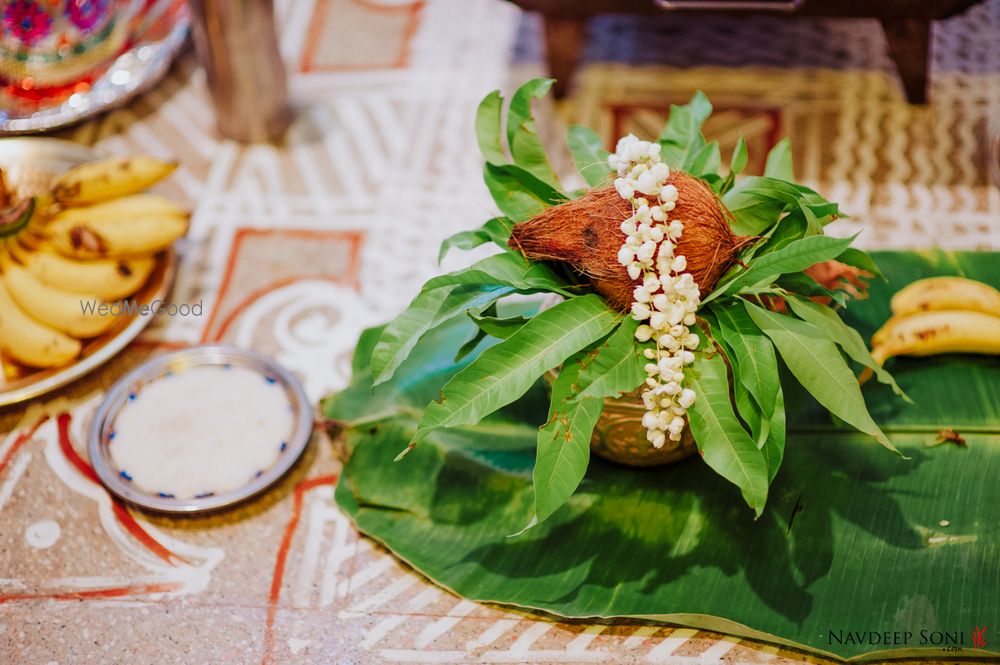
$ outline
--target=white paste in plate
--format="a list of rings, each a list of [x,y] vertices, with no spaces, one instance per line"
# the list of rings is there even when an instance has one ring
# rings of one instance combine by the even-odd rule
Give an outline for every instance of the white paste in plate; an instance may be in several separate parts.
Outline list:
[[[292,433],[293,411],[281,384],[250,370],[236,366],[206,366],[187,369],[155,379],[129,398],[116,417],[109,447],[112,458],[121,475],[146,492],[188,499],[213,493],[218,494],[246,485],[260,472],[274,464]]]

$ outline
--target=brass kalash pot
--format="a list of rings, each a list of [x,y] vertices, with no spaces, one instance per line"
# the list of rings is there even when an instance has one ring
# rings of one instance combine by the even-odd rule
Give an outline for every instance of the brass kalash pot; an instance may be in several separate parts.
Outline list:
[[[592,453],[608,460],[627,465],[644,467],[665,464],[683,459],[697,452],[697,446],[688,426],[684,429],[681,440],[677,442],[667,439],[662,448],[656,448],[646,439],[646,431],[641,421],[645,408],[640,396],[640,391],[638,390],[618,398],[605,400],[604,409],[596,425],[590,444]]]
[[[667,439],[662,448],[655,448],[646,437],[646,430],[641,421],[646,410],[641,397],[641,387],[620,397],[605,400],[603,411],[596,424],[590,445],[592,453],[610,461],[630,466],[643,467],[661,465],[681,460],[697,452],[697,446],[688,426],[683,432],[681,441],[677,442]],[[540,311],[556,305],[562,300],[560,296],[551,296],[542,303]],[[544,376],[550,389],[558,374],[558,370],[551,370]]]

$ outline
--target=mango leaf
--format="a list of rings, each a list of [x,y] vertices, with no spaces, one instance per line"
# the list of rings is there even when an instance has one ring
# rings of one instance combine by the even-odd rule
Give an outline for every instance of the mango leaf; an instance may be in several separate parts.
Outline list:
[[[601,139],[591,128],[582,126],[571,126],[568,131],[568,146],[572,154],[576,168],[590,187],[595,187],[611,182],[611,171],[607,161],[609,153],[603,146]]]
[[[796,315],[826,333],[854,361],[872,370],[879,382],[889,386],[895,394],[908,403],[913,402],[897,384],[894,378],[873,359],[862,337],[857,331],[846,324],[832,309],[805,298],[791,296],[785,300]]]
[[[743,179],[723,196],[723,201],[734,216],[733,231],[740,235],[760,235],[777,222],[783,212],[798,213],[807,221],[810,234],[821,234],[823,225],[839,215],[839,206],[826,200],[810,188],[767,176],[750,176]]]
[[[786,414],[783,390],[779,383],[774,412],[768,422],[767,437],[761,450],[768,468],[768,484],[772,482],[781,466],[783,460],[786,440]]]
[[[827,289],[819,284],[815,279],[805,272],[784,274],[775,281],[775,285],[789,292],[809,297],[819,296],[829,298],[841,306],[846,306],[847,297],[843,291]]]
[[[531,107],[532,99],[544,97],[553,84],[553,79],[533,79],[522,85],[512,97],[507,119],[506,132],[514,163],[545,183],[559,191],[561,187],[557,176],[552,168],[543,145],[538,135]]]
[[[515,288],[509,285],[476,283],[422,291],[398,317],[388,324],[381,333],[372,353],[371,362],[374,386],[389,380],[422,336],[431,329],[467,310],[485,306],[504,296],[515,292]]]
[[[711,308],[719,325],[715,336],[721,337],[733,351],[737,364],[736,381],[743,386],[759,405],[763,421],[769,421],[775,410],[777,399],[781,389],[779,380],[777,359],[773,345],[749,316],[743,306],[737,302],[732,302],[724,306],[718,305]]]
[[[475,284],[492,284],[509,286],[526,293],[541,291],[550,291],[567,295],[572,295],[563,282],[548,265],[527,260],[519,253],[509,250],[485,258],[466,268],[430,279],[424,284],[423,291],[429,291],[452,285]]]
[[[860,431],[871,436],[888,449],[899,454],[897,450],[870,416],[856,378],[833,342],[820,330],[810,324],[790,316],[774,313],[748,302],[743,301],[748,313],[763,333],[771,339],[789,369],[799,383],[821,404],[834,415]]]
[[[715,341],[725,356],[729,367],[730,379],[730,387],[736,411],[745,429],[748,429],[758,449],[762,448],[769,434],[769,420],[765,419],[757,402],[739,379],[740,371],[738,356],[720,335],[715,335]]]
[[[584,367],[579,374],[578,387],[579,392],[578,400],[590,397],[613,398],[632,391],[642,384],[646,377],[643,367],[645,361],[635,339],[635,333],[639,323],[628,316],[615,331],[602,343],[597,347],[590,357],[584,359]]]
[[[717,140],[713,140],[698,151],[688,162],[685,166],[685,171],[696,176],[708,179],[709,176],[714,176],[711,182],[722,182],[717,173],[721,165],[720,147]]]
[[[487,338],[487,333],[481,329],[476,329],[473,335],[461,345],[453,358],[454,362],[458,362],[462,360],[475,350],[483,340]]]
[[[486,350],[472,363],[456,375],[444,386],[440,400],[429,405],[423,414],[411,446],[437,428],[477,424],[481,418],[518,399],[548,370],[559,365],[571,355],[601,338],[613,329],[618,322],[618,315],[597,295],[590,294],[569,299],[536,315],[508,339]]]
[[[692,97],[688,104],[683,106],[671,105],[667,122],[658,140],[662,147],[661,156],[671,169],[687,171],[689,165],[707,144],[701,132],[701,127],[712,111],[712,105],[702,91],[697,91]]]
[[[553,385],[548,420],[538,431],[537,440],[536,463],[533,471],[534,503],[534,513],[528,525],[519,534],[545,520],[569,500],[583,478],[590,460],[590,443],[593,431],[603,409],[603,400],[599,397],[581,397],[576,394],[575,386],[581,371],[581,364],[586,354],[581,352],[571,357],[563,366]]]
[[[743,180],[723,195],[721,199],[733,216],[731,226],[734,233],[738,235],[753,236],[760,235],[777,222],[788,205],[784,202],[752,188],[753,176]]]
[[[781,249],[760,256],[750,263],[749,269],[737,274],[733,280],[721,286],[717,286],[701,303],[705,304],[726,293],[739,293],[741,289],[778,278],[781,274],[799,272],[817,263],[834,258],[853,242],[855,236],[844,238],[836,238],[822,235],[808,237],[793,241]]]
[[[880,279],[885,279],[884,275],[870,255],[865,252],[858,249],[849,247],[836,257],[836,260],[847,265],[863,270]]]
[[[455,248],[463,250],[469,250],[491,241],[503,249],[507,249],[507,244],[513,224],[507,219],[503,217],[497,217],[489,220],[477,229],[462,231],[454,234],[443,241],[440,247],[438,257],[438,264],[442,261],[450,249]]]
[[[754,511],[756,517],[760,516],[766,502],[768,490],[768,470],[763,454],[737,419],[730,401],[727,371],[722,355],[717,352],[702,335],[701,351],[696,352],[696,358],[687,373],[690,387],[698,396],[688,413],[690,427],[704,461],[717,473],[739,487],[745,501]]]
[[[766,159],[764,174],[765,176],[790,182],[794,180],[791,149],[791,142],[789,138],[785,138],[778,142],[769,152]]]
[[[730,162],[730,173],[735,176],[741,174],[745,168],[748,161],[748,150],[744,138],[741,134],[733,151]]]
[[[486,161],[498,165],[504,164],[508,161],[504,151],[502,136],[502,107],[503,99],[499,91],[495,90],[485,97],[481,102],[477,110],[475,122],[475,129],[479,146]]]
[[[471,311],[468,314],[480,331],[486,334],[499,339],[507,339],[531,319],[521,316],[516,316],[504,318],[496,316],[495,311],[492,313],[485,312],[481,315]]]
[[[531,173],[516,165],[497,165],[487,162],[484,166],[484,180],[498,208],[514,222],[525,221],[548,207],[568,200],[566,196],[551,185],[539,179]]]

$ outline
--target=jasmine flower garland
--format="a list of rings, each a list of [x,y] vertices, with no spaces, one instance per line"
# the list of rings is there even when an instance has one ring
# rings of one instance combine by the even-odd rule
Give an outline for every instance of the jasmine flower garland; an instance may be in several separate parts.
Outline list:
[[[668,437],[672,441],[681,441],[687,411],[696,401],[696,392],[683,386],[685,366],[694,362],[699,337],[688,329],[696,323],[696,312],[700,302],[700,291],[691,274],[685,271],[687,264],[685,256],[676,254],[676,244],[685,228],[680,220],[668,220],[667,214],[675,208],[679,191],[666,183],[671,171],[660,159],[660,144],[640,140],[631,134],[619,140],[615,152],[608,156],[608,165],[618,173],[614,185],[619,196],[631,205],[633,214],[622,223],[620,228],[626,237],[618,256],[619,264],[624,265],[633,281],[641,278],[642,283],[633,290],[632,317],[641,323],[634,336],[641,343],[648,343],[643,353],[648,362],[644,367],[647,376],[642,398],[646,411],[642,419],[647,438],[654,447],[661,448]]]

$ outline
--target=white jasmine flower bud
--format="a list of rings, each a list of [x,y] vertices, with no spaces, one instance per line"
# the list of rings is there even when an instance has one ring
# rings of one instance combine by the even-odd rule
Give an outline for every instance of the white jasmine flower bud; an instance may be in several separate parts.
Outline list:
[[[679,416],[675,416],[671,421],[668,426],[668,430],[671,432],[678,432],[683,431],[685,424],[684,419]]]
[[[678,303],[671,303],[664,313],[670,325],[674,325],[678,324],[682,321],[685,314],[684,307]]]
[[[627,267],[627,271],[630,278],[634,280],[639,278],[641,274],[641,268],[638,263],[632,262]]]
[[[664,447],[666,439],[666,435],[662,432],[657,432],[651,442],[654,447],[658,449]]]
[[[663,240],[664,236],[664,232],[662,226],[657,225],[651,228],[649,236],[650,239],[657,243],[659,243]]]
[[[694,403],[696,399],[696,394],[691,388],[686,388],[682,390],[678,399],[678,403],[685,409],[690,408]]]
[[[683,324],[687,326],[694,326],[697,321],[697,316],[692,312],[688,312],[685,316],[683,320]]]
[[[653,359],[656,357],[656,353],[655,349],[650,348],[646,348],[643,352],[644,357],[648,359]]]
[[[669,300],[667,295],[662,293],[656,295],[652,300],[653,307],[659,311],[665,311],[669,305]]]
[[[644,194],[649,195],[654,195],[659,193],[659,184],[653,172],[649,170],[647,170],[637,177],[635,189]]]
[[[648,306],[643,303],[635,302],[637,303],[633,303],[631,311],[634,318],[638,321],[644,321],[650,317],[651,312]]]
[[[647,411],[642,418],[642,423],[645,428],[649,429],[653,429],[657,427],[658,421],[658,414],[653,411]]]
[[[693,352],[689,350],[683,350],[681,353],[679,358],[684,365],[692,364],[695,360],[695,356]]]
[[[620,226],[620,230],[627,236],[631,236],[635,234],[637,230],[636,221],[634,217],[630,217],[623,222]]]
[[[633,292],[633,300],[642,303],[647,303],[651,300],[651,295],[644,285],[636,286]]]
[[[650,142],[647,149],[647,155],[652,159],[658,160],[660,158],[661,146],[658,142]],[[666,177],[666,175],[659,176],[657,177],[661,179]]]
[[[652,228],[649,224],[644,222],[637,227],[636,235],[644,242],[652,240]]]
[[[688,349],[694,350],[698,347],[700,340],[697,334],[692,333],[685,336],[684,341],[684,346]]]
[[[672,336],[676,338],[682,338],[688,332],[684,325],[676,324],[671,326],[668,332]]]
[[[687,266],[686,256],[679,255],[674,258],[672,268],[673,272],[678,273],[683,273]]]
[[[614,184],[617,192],[622,199],[630,199],[633,197],[634,193],[633,187],[623,178],[616,179]]]
[[[654,221],[661,222],[666,221],[667,217],[666,212],[662,206],[653,206],[651,209],[651,217]]]
[[[650,326],[655,330],[659,331],[667,328],[669,324],[668,324],[666,315],[662,312],[657,311],[651,313],[650,320]]]
[[[659,345],[671,353],[675,352],[680,348],[680,344],[678,340],[668,334],[659,335],[658,341]]]
[[[635,258],[635,252],[631,248],[624,244],[619,251],[618,256],[618,262],[622,265],[628,266]]]
[[[657,292],[660,288],[660,284],[659,280],[656,276],[651,274],[644,277],[643,286],[651,293]]]
[[[678,191],[674,185],[669,184],[662,188],[659,197],[663,202],[676,202],[678,197]]]
[[[684,376],[683,372],[678,371],[674,373],[673,380],[674,381],[679,384],[683,382],[684,378]]]
[[[682,235],[684,226],[683,227],[683,223],[675,219],[670,222],[668,226],[668,236],[673,239],[677,239]]]
[[[646,342],[650,340],[653,334],[653,331],[651,327],[647,325],[641,325],[636,328],[635,336],[636,340],[640,342]],[[651,349],[647,349],[647,351],[652,351]]]
[[[642,243],[636,254],[638,261],[648,261],[652,259],[656,249],[656,244],[651,241],[647,241]]]

